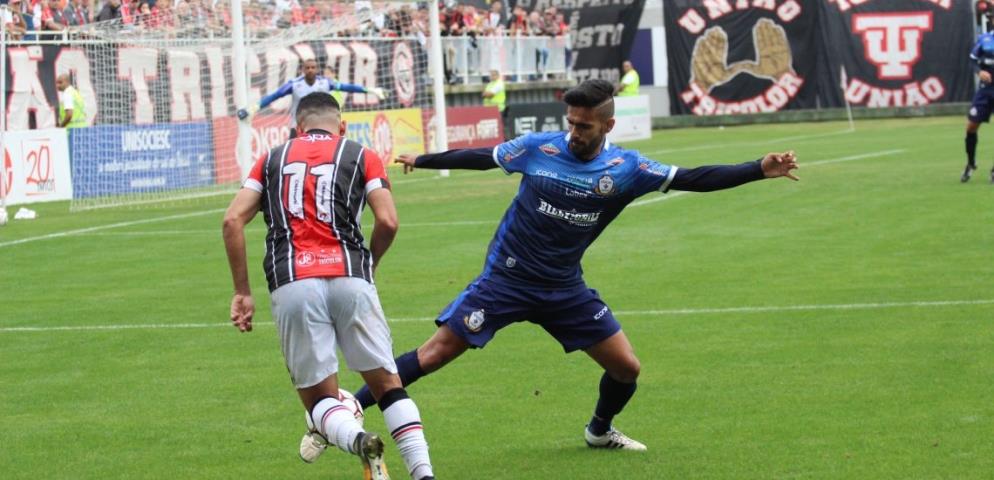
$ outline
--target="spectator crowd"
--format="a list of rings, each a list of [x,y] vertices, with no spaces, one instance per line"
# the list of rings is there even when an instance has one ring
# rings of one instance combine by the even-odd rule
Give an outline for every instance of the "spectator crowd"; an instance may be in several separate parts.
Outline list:
[[[9,6],[4,10],[3,21],[12,39],[30,39],[33,31],[61,31],[79,28],[92,23],[112,21],[127,29],[152,30],[191,36],[208,32],[222,33],[232,25],[229,0],[1,0]],[[244,0],[243,11],[247,32],[254,37],[265,37],[281,29],[334,19],[342,25],[340,36],[379,36],[383,37],[412,36],[425,37],[428,31],[429,15],[426,3],[405,2],[397,8],[388,8],[388,2],[359,1],[341,2],[322,0]],[[568,33],[569,25],[555,7],[529,12],[518,6],[508,12],[500,0],[491,1],[488,9],[471,5],[463,5],[449,0],[440,3],[440,26],[442,36],[467,36],[474,39],[479,36],[560,36]]]

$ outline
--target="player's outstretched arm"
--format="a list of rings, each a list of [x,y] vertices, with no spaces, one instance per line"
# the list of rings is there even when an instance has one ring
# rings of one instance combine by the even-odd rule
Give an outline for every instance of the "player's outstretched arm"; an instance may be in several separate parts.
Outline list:
[[[368,93],[376,96],[379,100],[383,100],[386,98],[386,94],[385,90],[379,87],[370,87],[368,88],[360,85],[343,82],[335,81],[330,83],[330,90],[335,90],[353,93]]]
[[[765,178],[771,178],[786,177],[795,181],[800,179],[793,174],[793,170],[800,168],[796,160],[796,156],[793,150],[781,153],[769,153],[760,161]]]
[[[276,100],[292,93],[293,84],[292,81],[288,81],[275,91],[263,97],[258,104],[254,104],[250,105],[245,108],[241,108],[237,110],[236,114],[239,120],[246,120],[252,116],[258,111],[266,107]]]
[[[478,148],[476,149],[465,149],[449,150],[441,153],[420,155],[404,154],[397,157],[393,162],[404,165],[404,174],[411,172],[416,168],[484,170],[498,168],[493,159],[493,148]]]
[[[375,271],[380,261],[392,243],[399,228],[397,213],[390,190],[386,188],[377,188],[368,194],[367,201],[374,216],[374,225],[370,241],[370,251],[373,257],[373,270]]]
[[[731,188],[754,181],[784,176],[798,181],[792,170],[799,168],[794,153],[792,151],[783,153],[769,153],[760,160],[731,165],[715,165],[703,166],[690,169],[678,169],[668,189],[698,192],[707,192]]]
[[[243,188],[236,194],[225,215],[222,228],[225,246],[234,285],[234,292],[231,303],[231,320],[234,326],[243,332],[252,331],[252,319],[254,315],[254,304],[249,283],[246,254],[244,228],[255,216],[261,205],[261,193],[248,188]]]

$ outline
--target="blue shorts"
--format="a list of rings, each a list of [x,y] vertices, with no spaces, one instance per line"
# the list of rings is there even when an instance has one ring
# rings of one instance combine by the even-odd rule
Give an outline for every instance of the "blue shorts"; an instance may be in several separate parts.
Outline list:
[[[971,122],[978,123],[984,123],[989,122],[992,112],[992,106],[994,106],[994,85],[988,85],[978,89],[975,95],[968,114],[968,118]]]
[[[457,335],[475,348],[482,348],[494,337],[497,331],[513,323],[527,321],[541,326],[561,344],[567,353],[588,348],[608,338],[621,330],[621,326],[596,291],[584,285],[563,289],[547,289],[516,285],[495,281],[491,278],[485,279],[479,278],[472,283],[451,303],[441,313],[436,321],[437,326],[446,325]]]

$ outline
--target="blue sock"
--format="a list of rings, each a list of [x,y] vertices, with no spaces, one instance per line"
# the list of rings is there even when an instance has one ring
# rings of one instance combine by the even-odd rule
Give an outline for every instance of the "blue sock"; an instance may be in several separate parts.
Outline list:
[[[403,354],[395,359],[399,376],[403,386],[406,386],[416,381],[426,375],[417,359],[417,351],[416,349]],[[354,395],[364,409],[373,406],[376,402],[367,386],[363,385]]]
[[[603,435],[610,430],[612,420],[624,407],[634,394],[637,387],[636,383],[624,383],[616,381],[605,372],[600,383],[600,395],[595,410],[588,427],[591,433],[595,435]]]

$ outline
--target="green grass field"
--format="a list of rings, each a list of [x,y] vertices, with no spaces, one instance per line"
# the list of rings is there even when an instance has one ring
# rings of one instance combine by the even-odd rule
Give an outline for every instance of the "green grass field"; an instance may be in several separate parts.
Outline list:
[[[990,479],[994,473],[994,290],[994,188],[986,179],[994,153],[992,137],[982,133],[980,171],[970,184],[961,184],[963,120],[957,117],[858,122],[855,134],[839,123],[659,131],[652,141],[631,145],[661,162],[684,166],[751,160],[768,151],[797,150],[802,181],[765,181],[718,193],[652,195],[631,206],[595,243],[584,260],[587,281],[612,306],[643,362],[638,393],[614,424],[650,447],[647,453],[588,451],[581,431],[592,412],[600,372],[583,353],[567,355],[538,327],[526,323],[505,329],[486,349],[473,352],[409,388],[421,410],[439,479],[616,479],[755,478],[768,479]],[[0,478],[360,479],[359,461],[333,450],[312,466],[296,458],[304,415],[282,364],[261,268],[263,225],[259,218],[250,227],[250,265],[259,314],[255,333],[239,334],[227,321],[231,285],[220,234],[220,221],[228,196],[178,206],[97,210],[69,215],[66,203],[34,205],[40,218],[0,227]],[[405,177],[393,170],[402,230],[376,278],[398,353],[415,348],[435,330],[431,318],[480,272],[486,246],[520,179],[496,172],[456,172],[445,180],[426,170]],[[397,480],[407,476],[391,443],[388,461]],[[383,432],[379,410],[367,411],[367,428]],[[357,389],[357,375],[344,373],[344,387]]]

